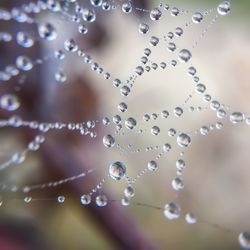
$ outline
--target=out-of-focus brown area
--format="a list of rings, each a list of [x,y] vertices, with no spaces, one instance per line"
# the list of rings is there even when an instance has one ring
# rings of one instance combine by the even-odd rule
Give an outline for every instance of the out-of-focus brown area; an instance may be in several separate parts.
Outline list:
[[[1,173],[1,181],[29,185],[66,178],[97,167],[95,172],[82,179],[58,187],[32,192],[30,196],[40,199],[24,205],[22,193],[3,193],[0,222],[0,248],[9,250],[48,249],[199,249],[238,249],[237,233],[249,229],[250,223],[246,220],[250,205],[246,198],[249,187],[248,151],[250,147],[248,140],[249,130],[248,126],[235,127],[226,123],[224,131],[212,131],[208,137],[195,138],[192,147],[185,157],[188,166],[184,176],[185,188],[179,195],[171,190],[171,181],[175,176],[175,161],[180,157],[178,149],[173,149],[172,154],[159,162],[159,172],[143,177],[136,186],[136,201],[163,207],[166,202],[175,201],[181,205],[183,216],[178,222],[170,222],[165,219],[161,212],[140,206],[121,207],[119,203],[110,203],[106,208],[98,208],[94,204],[84,208],[79,201],[81,195],[90,191],[102,179],[110,162],[118,157],[124,157],[130,175],[135,176],[152,156],[150,153],[136,156],[122,156],[116,152],[104,150],[100,142],[103,129],[98,123],[96,129],[100,135],[96,139],[80,136],[78,132],[52,131],[46,135],[46,141],[38,152],[28,154],[27,160],[18,168],[13,167]],[[121,97],[108,81],[93,72],[74,55],[68,55],[67,61],[63,65],[67,73],[68,81],[61,85],[55,82],[53,74],[58,67],[55,60],[34,68],[27,76],[27,80],[20,87],[20,91],[14,91],[17,84],[16,78],[1,87],[0,93],[16,92],[22,103],[21,109],[11,114],[21,115],[24,120],[75,122],[100,119],[104,116],[114,114]],[[194,60],[201,77],[213,96],[239,110],[247,111],[249,104],[248,56],[250,35],[247,28],[248,20],[238,18],[240,10],[237,6],[231,16],[219,20],[194,51]],[[75,37],[80,47],[86,51],[113,76],[123,79],[130,75],[147,45],[149,37],[142,37],[137,31],[139,23],[146,20],[146,15],[139,14],[127,16],[117,11],[102,14],[90,28],[88,36],[82,37],[76,31],[75,26],[62,26],[63,21],[56,21],[57,29],[66,29],[53,47],[63,49],[63,38]],[[139,119],[143,114],[172,108],[183,101],[193,87],[181,68],[169,73],[157,71],[147,74],[137,81],[132,95],[128,98],[129,110],[126,116],[135,115]],[[160,138],[152,138],[150,134],[139,140],[129,133],[124,140],[124,144],[135,143],[139,148],[148,145],[161,145],[169,140],[166,130],[172,126],[179,130],[185,129],[190,131],[217,120],[211,113],[195,113],[186,116],[179,121],[173,120],[158,124],[163,128]],[[0,59],[1,67],[14,62],[17,55],[25,54],[34,60],[54,52],[46,42],[39,41],[32,49],[21,48],[14,42],[0,45]],[[37,133],[27,129],[17,129],[9,128],[0,130],[2,145],[0,150],[4,156],[24,147]],[[190,16],[183,16],[175,19],[169,16],[158,24],[149,21],[151,34],[155,35],[164,34],[185,22]],[[35,30],[35,26],[19,24],[14,22],[0,23],[0,29],[10,31],[14,34],[19,30]],[[121,198],[123,186],[112,182],[104,186],[104,193],[111,197]],[[194,37],[198,37],[209,21],[205,21],[205,25],[191,29],[181,46],[191,45]],[[184,223],[185,212],[194,212],[200,218],[211,223],[201,223],[191,226]],[[190,8],[214,7],[214,3],[199,3],[192,1]],[[160,46],[152,60],[165,60],[162,51],[167,49]],[[152,7],[152,3],[147,1],[133,1],[138,8]],[[14,1],[3,1],[0,5],[9,9],[20,2]],[[58,205],[55,198],[59,195],[66,195],[65,205]],[[55,21],[51,15],[42,14],[41,19]],[[170,4],[186,5],[186,1],[170,1]],[[8,118],[10,113],[1,111],[1,118]],[[199,98],[194,97],[194,104],[203,105]],[[214,223],[221,225],[225,230],[209,225]],[[228,233],[227,228],[233,229],[236,233]]]

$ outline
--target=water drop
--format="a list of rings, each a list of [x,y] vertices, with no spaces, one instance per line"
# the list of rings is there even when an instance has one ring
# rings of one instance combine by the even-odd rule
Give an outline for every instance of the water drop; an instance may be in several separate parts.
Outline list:
[[[111,5],[109,1],[103,1],[102,5],[102,9],[105,11],[109,11],[111,9]]]
[[[171,149],[171,145],[167,143],[166,142],[163,146],[163,151],[165,152],[169,152]]]
[[[187,213],[185,216],[185,220],[187,224],[193,224],[197,223],[197,219],[194,214],[190,213]]]
[[[151,54],[151,50],[149,48],[145,48],[144,50],[144,54],[145,56],[149,56]]]
[[[81,34],[87,34],[88,30],[87,26],[85,25],[79,25],[78,28],[78,32]]]
[[[247,249],[249,250],[250,248],[250,233],[248,232],[243,232],[239,234],[238,239],[240,245],[243,249]]]
[[[129,186],[125,188],[124,191],[124,195],[129,198],[130,198],[134,197],[135,193],[134,188],[131,186]]]
[[[119,87],[121,84],[121,80],[117,79],[116,78],[113,82],[113,86],[115,87]]]
[[[16,60],[16,64],[17,68],[18,68],[24,71],[28,71],[32,69],[33,68],[33,64],[30,58],[26,56],[18,56]]]
[[[25,203],[30,203],[32,199],[32,197],[25,197],[24,200]]]
[[[96,17],[95,11],[92,9],[84,8],[82,12],[82,16],[83,20],[90,23],[95,21]]]
[[[234,124],[236,124],[244,121],[245,119],[245,115],[241,112],[233,112],[230,116],[230,121]]]
[[[215,128],[219,130],[223,128],[223,124],[224,123],[218,122],[214,125],[217,127]]]
[[[10,94],[5,94],[7,95],[3,95],[0,99],[0,107],[3,109],[8,111],[12,111],[16,110],[20,107],[20,103],[16,95]]]
[[[176,50],[176,46],[175,43],[171,42],[169,44],[168,42],[168,47],[167,47],[170,52],[174,52]]]
[[[226,117],[227,114],[225,110],[223,109],[219,109],[216,114],[218,118],[222,119]]]
[[[132,6],[131,2],[126,2],[122,4],[122,11],[125,13],[130,13],[132,10]]]
[[[201,22],[203,19],[203,15],[199,12],[197,12],[193,14],[192,19],[193,23],[197,24]]]
[[[178,16],[180,12],[180,10],[178,8],[174,7],[171,9],[171,15],[174,16]]]
[[[174,33],[172,32],[168,32],[167,34],[167,38],[172,39],[173,39],[174,35]]]
[[[12,157],[11,159],[13,163],[18,164],[22,164],[20,163],[24,162],[26,157],[24,153],[15,153]]]
[[[219,109],[221,105],[220,104],[218,101],[214,100],[210,103],[210,108],[215,111]]]
[[[47,5],[48,9],[54,12],[58,12],[62,9],[61,8],[60,2],[54,1],[56,0],[48,0],[47,3]]]
[[[226,15],[231,13],[231,3],[227,1],[225,1],[221,3],[217,8],[217,12],[221,15]]]
[[[176,161],[176,167],[178,171],[183,171],[185,169],[186,165],[185,161],[181,159],[180,159]]]
[[[95,7],[100,7],[102,4],[102,0],[90,0],[91,5],[93,5]]]
[[[40,37],[45,40],[50,41],[55,40],[57,37],[57,33],[53,25],[49,23],[45,23],[47,24],[42,24],[38,26],[38,32]]]
[[[180,37],[183,33],[183,29],[179,27],[177,27],[174,33],[177,37]]]
[[[174,203],[169,203],[165,205],[164,209],[164,213],[165,217],[169,220],[175,220],[179,218],[180,216],[180,210],[179,206]]]
[[[150,45],[155,46],[159,43],[159,38],[158,38],[154,36],[153,35],[150,39]]]
[[[54,55],[56,59],[63,60],[65,57],[65,55],[63,51],[62,50],[58,50],[54,52]]]
[[[180,117],[183,113],[183,109],[179,107],[176,107],[173,112],[174,112],[174,115],[178,117]]]
[[[173,189],[177,191],[179,191],[183,189],[184,189],[184,183],[182,179],[183,178],[177,177],[174,179],[173,178],[172,185]]]
[[[150,15],[151,20],[156,21],[160,19],[162,15],[162,12],[157,8],[155,8],[151,10]]]
[[[168,118],[169,114],[170,113],[166,110],[163,110],[161,113],[162,118]]]
[[[154,171],[157,170],[158,167],[156,162],[153,160],[152,160],[148,162],[147,166],[150,171]]]
[[[191,65],[188,69],[188,75],[193,76],[196,74],[196,68],[192,66]]]
[[[123,163],[119,161],[112,163],[109,168],[109,174],[112,179],[116,180],[120,180],[124,178],[126,173],[126,165]]]
[[[127,96],[128,96],[130,92],[130,88],[129,87],[125,85],[126,86],[122,86],[120,90],[121,95],[126,97]]]
[[[125,126],[126,128],[131,130],[134,129],[134,128],[137,124],[136,120],[133,118],[132,117],[128,118],[125,122]]]
[[[115,115],[113,118],[114,125],[115,124],[120,124],[121,122],[121,117],[119,115]]]
[[[117,106],[117,109],[121,112],[126,112],[128,108],[127,104],[123,102],[121,103]]]
[[[95,202],[96,200],[96,205],[99,207],[103,207],[107,205],[108,201],[108,198],[104,195],[99,195],[97,196]]]
[[[150,120],[150,116],[147,114],[146,113],[143,117],[143,119],[146,123],[147,122]]]
[[[40,148],[40,144],[36,142],[30,142],[28,145],[28,149],[31,151],[36,151]]]
[[[200,131],[201,135],[205,135],[204,136],[208,135],[209,131],[209,128],[206,126],[202,126],[200,129]]]
[[[65,197],[63,196],[58,196],[57,200],[59,204],[60,202],[60,204],[64,203],[65,199]]]
[[[16,40],[18,44],[25,48],[29,48],[33,46],[34,45],[34,41],[32,37],[27,33],[23,32],[18,32],[16,36]]]
[[[203,100],[206,102],[210,102],[212,98],[209,94],[205,94]]]
[[[157,135],[160,133],[160,128],[157,126],[153,126],[151,129],[151,134],[156,136]]]
[[[125,198],[122,198],[121,202],[122,206],[129,206],[130,205],[130,201],[128,197],[123,197]]]
[[[115,140],[113,136],[109,134],[107,136],[106,134],[103,138],[103,145],[108,148],[110,148],[114,146],[115,144]]]
[[[139,31],[141,34],[145,34],[148,33],[149,29],[149,26],[147,24],[143,23],[139,25]]]
[[[102,121],[103,125],[107,126],[108,124],[109,126],[110,122],[109,118],[105,117],[104,117]]]
[[[89,195],[82,195],[80,199],[81,204],[84,205],[89,205],[91,202],[91,196]]]
[[[138,76],[141,76],[144,72],[144,70],[142,66],[137,66],[135,72]]]
[[[172,128],[171,127],[168,131],[168,135],[172,137],[176,135],[176,130]]]
[[[70,39],[69,39],[64,42],[64,46],[65,50],[70,51],[68,52],[73,52],[77,51],[78,47],[78,46],[75,41],[76,40]]]
[[[197,84],[196,87],[196,92],[202,94],[206,91],[206,86],[205,85],[200,83],[201,84]]]
[[[186,49],[184,49],[180,51],[178,57],[178,58],[181,63],[187,63],[191,60],[192,56],[191,52],[188,50]]]
[[[7,74],[8,74],[7,79],[4,80],[9,80],[10,76],[9,78],[10,74],[12,76],[17,76],[19,73],[19,71],[15,65],[10,65],[6,66],[5,70]],[[3,77],[6,78],[6,77],[7,76]]]
[[[177,144],[181,147],[188,147],[191,143],[191,137],[185,133],[182,133],[178,135],[177,140]]]

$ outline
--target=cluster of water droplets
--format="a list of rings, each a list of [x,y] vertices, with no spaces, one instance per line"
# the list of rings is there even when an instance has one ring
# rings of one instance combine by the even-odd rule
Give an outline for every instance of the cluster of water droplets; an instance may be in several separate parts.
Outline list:
[[[173,147],[177,147],[181,153],[175,164],[176,176],[170,184],[174,191],[181,192],[185,187],[183,173],[187,165],[184,159],[184,154],[189,150],[196,135],[206,136],[214,129],[219,130],[223,128],[223,124],[226,119],[233,124],[239,124],[243,122],[250,126],[250,118],[245,113],[238,111],[233,111],[227,106],[214,99],[207,91],[206,85],[201,81],[196,68],[192,63],[193,51],[200,40],[196,40],[190,48],[178,48],[175,39],[181,39],[190,26],[203,23],[208,16],[215,12],[215,16],[212,21],[202,33],[200,39],[204,37],[208,30],[220,16],[228,15],[231,11],[231,4],[228,0],[223,2],[214,9],[203,12],[194,12],[161,3],[157,7],[150,9],[137,8],[131,1],[117,2],[119,3],[103,0],[90,0],[88,7],[82,5],[75,0],[58,1],[54,0],[44,1],[40,0],[35,3],[25,4],[20,7],[13,7],[10,11],[0,8],[0,20],[8,21],[12,20],[19,23],[35,24],[37,32],[31,33],[24,31],[19,31],[14,35],[8,32],[0,32],[0,42],[8,43],[15,39],[18,45],[26,49],[33,47],[38,41],[49,42],[56,40],[61,31],[52,22],[41,22],[35,17],[41,12],[46,11],[58,14],[66,20],[76,25],[79,34],[86,36],[91,26],[98,18],[99,10],[105,12],[113,10],[120,11],[125,15],[138,11],[146,13],[147,17],[144,22],[137,24],[138,35],[149,35],[151,21],[161,26],[161,19],[166,15],[177,17],[184,14],[189,15],[189,20],[184,27],[177,27],[173,30],[160,37],[153,35],[148,39],[148,43],[132,74],[126,80],[116,78],[90,56],[87,51],[82,50],[76,39],[70,37],[64,40],[62,47],[57,49],[50,55],[43,58],[33,59],[26,55],[18,55],[14,62],[0,71],[0,82],[6,82],[15,77],[20,84],[25,80],[25,75],[37,66],[49,60],[58,60],[59,63],[67,58],[71,53],[77,55],[89,69],[109,82],[118,92],[122,100],[116,106],[117,112],[110,117],[104,116],[100,121],[94,120],[78,123],[25,121],[21,117],[12,115],[12,111],[18,111],[22,105],[16,93],[6,93],[0,97],[0,108],[10,114],[10,118],[0,120],[0,127],[11,127],[16,128],[25,127],[41,133],[34,138],[22,152],[14,152],[10,159],[0,165],[0,170],[23,163],[26,158],[28,152],[39,150],[41,144],[46,141],[46,133],[52,130],[60,130],[77,131],[83,136],[90,136],[90,138],[98,138],[106,150],[118,150],[122,153],[133,154],[156,152],[155,157],[146,162],[141,171],[135,176],[129,176],[130,165],[120,159],[114,159],[106,168],[106,176],[89,193],[83,194],[80,198],[80,203],[86,207],[94,201],[98,207],[103,207],[112,201],[107,195],[102,192],[102,188],[107,181],[114,181],[118,183],[125,182],[126,186],[120,200],[122,206],[129,206],[135,195],[136,182],[143,176],[158,171],[162,167],[158,160],[170,153]],[[174,70],[179,63],[184,65],[186,73],[194,83],[193,90],[184,103],[176,107],[144,114],[140,117],[131,115],[133,111],[130,107],[128,96],[132,95],[135,82],[148,72],[159,70]],[[184,116],[194,112],[205,112],[209,110],[213,111],[218,120],[215,124],[205,125],[194,131],[180,131],[173,127],[162,127],[156,123],[160,119],[183,119]],[[30,186],[25,185],[20,187],[9,184],[1,184],[1,189],[15,192],[20,189],[26,196],[36,189],[52,188],[73,181],[91,174],[95,170],[91,170],[61,180]],[[166,130],[168,138],[175,138],[173,142],[155,146],[149,145],[143,148],[137,147],[135,141],[124,147],[122,138],[127,134],[138,136],[151,135],[153,139],[162,135]],[[180,219],[182,212],[181,205],[171,201],[160,208],[167,221]],[[169,60],[167,56],[165,61],[158,62],[150,61],[154,48],[162,44],[167,48],[167,52],[173,55],[173,59]],[[241,232],[238,237],[239,245],[245,249],[250,249],[250,232]],[[200,96],[205,103],[205,107],[186,106],[195,94]],[[66,73],[61,67],[54,74],[55,82],[64,83],[68,80]],[[185,213],[185,220],[187,224],[194,224],[199,221],[194,213]],[[100,137],[95,130],[96,123],[105,128],[110,131]],[[64,204],[68,198],[60,194],[55,200],[60,204]],[[24,197],[24,203],[31,203],[33,199],[30,195]],[[130,116],[125,116],[129,109]]]

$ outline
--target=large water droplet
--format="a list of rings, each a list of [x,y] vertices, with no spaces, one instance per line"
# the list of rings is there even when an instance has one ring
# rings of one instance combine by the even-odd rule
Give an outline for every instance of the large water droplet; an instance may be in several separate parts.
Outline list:
[[[103,207],[107,205],[108,201],[108,198],[104,195],[99,195],[97,196],[95,202],[96,200],[96,205],[99,207]]]
[[[180,10],[176,7],[173,7],[171,10],[171,15],[174,16],[178,16],[180,14]]]
[[[122,11],[125,13],[130,13],[132,10],[132,5],[130,1],[128,2],[126,2],[122,4]]]
[[[157,166],[158,168],[157,164],[154,160],[150,160],[152,161],[149,161],[147,166],[150,171],[154,171],[157,170]]]
[[[18,32],[16,36],[16,39],[17,43],[23,47],[28,48],[32,47],[34,45],[34,41],[32,37],[27,33],[23,32]]]
[[[134,188],[131,186],[129,186],[125,188],[124,191],[124,195],[129,198],[132,198],[135,194]]]
[[[209,131],[209,128],[206,126],[202,126],[200,129],[200,131],[201,135],[205,135],[204,136],[208,135]]]
[[[108,148],[110,148],[114,146],[115,144],[115,140],[112,135],[108,134],[109,135],[105,135],[103,138],[103,145]]]
[[[91,203],[91,196],[89,195],[82,195],[80,199],[81,204],[83,205],[87,205]]]
[[[123,102],[121,102],[117,107],[120,112],[126,112],[128,108],[127,104]]]
[[[158,135],[160,132],[160,128],[157,126],[153,126],[151,129],[151,134],[154,135]]]
[[[187,63],[191,60],[192,56],[191,52],[190,51],[186,49],[182,49],[179,53],[178,58],[181,63]]]
[[[225,1],[221,3],[217,8],[217,12],[221,15],[226,15],[231,13],[231,3],[227,1]]]
[[[91,5],[95,6],[93,7],[97,7],[101,6],[103,1],[101,0],[90,0]]]
[[[174,112],[174,114],[178,117],[180,117],[183,113],[183,109],[180,107],[176,107],[173,112]]]
[[[45,40],[50,41],[55,40],[57,37],[57,33],[53,25],[49,23],[45,23],[47,24],[42,24],[38,26],[38,32],[40,37]]]
[[[199,12],[197,12],[193,14],[192,19],[193,23],[197,23],[196,24],[201,22],[203,19],[203,15]]]
[[[9,111],[13,111],[19,108],[20,107],[20,103],[17,97],[18,96],[16,96],[12,94],[5,94],[7,95],[3,95],[0,99],[0,107],[5,110]]]
[[[58,196],[57,201],[59,202],[57,203],[63,204],[65,201],[65,197],[63,196]]]
[[[143,23],[139,25],[139,31],[141,34],[145,34],[148,33],[149,29],[149,26],[147,24]]]
[[[243,232],[239,234],[238,239],[240,245],[243,249],[247,249],[249,250],[250,248],[250,233],[248,232]]]
[[[164,210],[164,214],[167,219],[171,220],[175,220],[179,218],[180,216],[180,210],[179,206],[174,203],[169,203],[165,205]]]
[[[84,8],[82,12],[82,17],[84,21],[89,22],[90,22],[90,23],[95,21],[96,17],[95,11],[92,9]]]
[[[184,189],[184,183],[181,177],[175,177],[177,178],[173,179],[172,184],[173,189],[177,191],[179,191],[183,189]]]
[[[67,51],[72,52],[73,52],[77,51],[78,47],[77,43],[74,41],[76,40],[70,39],[66,40],[64,43],[64,47]]]
[[[245,115],[241,112],[235,112],[231,114],[230,117],[230,121],[234,124],[236,124],[241,122],[245,120]]]
[[[191,143],[191,137],[188,135],[184,133],[182,133],[178,135],[177,140],[177,144],[181,147],[188,147]]]
[[[157,8],[155,8],[151,10],[150,14],[150,18],[154,21],[156,21],[160,19],[162,15],[162,12]]]
[[[197,221],[197,219],[194,214],[190,213],[187,213],[185,217],[185,219],[186,223],[191,224],[195,224]]]
[[[32,69],[33,68],[33,64],[31,60],[31,59],[26,56],[18,56],[16,60],[16,64],[17,68],[18,68],[24,71],[28,71]]]
[[[137,124],[136,120],[133,118],[132,117],[128,118],[125,122],[125,126],[126,128],[131,130],[134,129],[134,128]]]
[[[120,180],[125,177],[126,171],[126,165],[123,163],[118,161],[113,163],[112,163],[109,168],[109,174],[112,179],[116,180]]]

